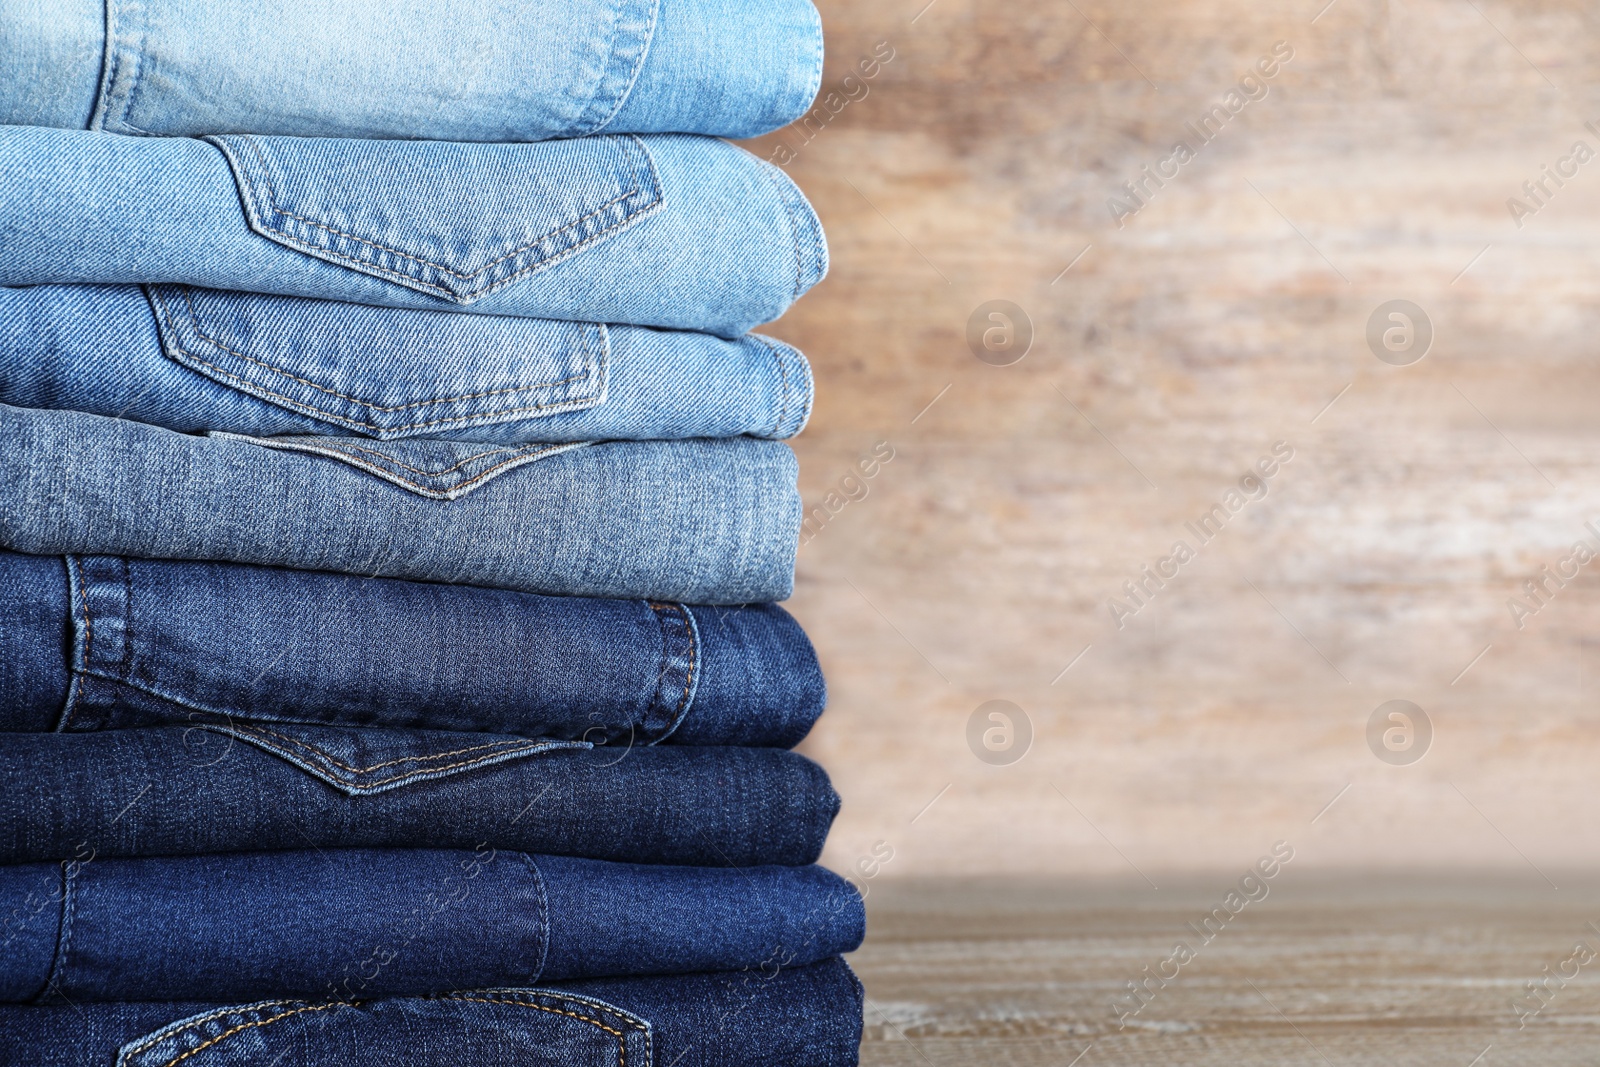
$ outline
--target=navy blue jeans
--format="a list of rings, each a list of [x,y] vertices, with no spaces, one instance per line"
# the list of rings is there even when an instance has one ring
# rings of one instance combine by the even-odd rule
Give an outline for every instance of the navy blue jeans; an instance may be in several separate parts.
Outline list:
[[[489,1064],[540,1067],[851,1067],[857,1063],[864,1000],[861,986],[841,959],[804,966],[784,966],[756,972],[587,980],[529,989],[478,989],[436,996],[362,1001],[271,1001],[232,1006],[202,1003],[92,1003],[56,1007],[0,1006],[0,1064],[39,1067],[239,1067],[459,1067]]]
[[[630,600],[585,599],[244,565],[138,560],[112,556],[42,557],[0,551],[0,731],[86,730],[170,724],[293,723],[479,731],[622,746],[670,743],[791,747],[804,736],[822,710],[826,691],[813,649],[797,623],[777,605],[725,608]]]
[[[0,866],[0,1003],[219,999],[245,1001],[269,997],[366,998],[593,977],[766,969],[811,963],[858,948],[865,927],[861,898],[846,881],[820,867],[765,866],[741,869],[628,864],[484,849],[313,850],[131,859],[82,858],[62,863]]]
[[[673,745],[622,749],[491,734],[233,723],[192,727],[157,727],[85,733],[0,734],[0,864],[36,861],[335,847],[490,848],[621,861],[699,866],[803,865],[816,861],[839,802],[822,768],[796,754],[778,749]]]

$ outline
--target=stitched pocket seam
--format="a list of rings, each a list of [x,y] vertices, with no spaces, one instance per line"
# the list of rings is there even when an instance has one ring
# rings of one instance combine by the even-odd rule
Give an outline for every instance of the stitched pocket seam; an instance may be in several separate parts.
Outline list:
[[[196,334],[203,340],[227,353],[266,370],[342,400],[379,412],[402,411],[411,408],[463,401],[556,387],[591,378],[590,372],[572,375],[562,379],[470,394],[421,400],[392,406],[381,405],[345,394],[296,375],[231,347],[207,333],[200,322],[190,288],[183,287],[190,318]],[[169,325],[176,325],[163,303],[163,313],[167,318]],[[205,363],[219,370],[215,364]]]
[[[506,997],[471,996],[461,993],[428,999],[520,1007],[565,1016],[596,1027],[618,1039],[617,1067],[627,1067],[627,1031],[575,1011]],[[305,1013],[344,1007],[357,1007],[361,1002],[334,1001],[315,1004],[303,1004],[262,1019],[254,1019],[234,1026],[167,1061],[160,1067],[171,1067],[244,1031],[263,1027]],[[164,1029],[143,1043],[119,1056],[119,1064],[184,1031],[171,1032]],[[235,1010],[230,1007],[193,1020],[183,1029],[192,1031],[194,1027]],[[551,994],[538,994],[574,1007],[579,1003]],[[282,1001],[265,1003],[261,1008],[286,1006],[295,1002]],[[648,1040],[648,1027],[634,1025],[633,1030],[644,1031]]]
[[[338,261],[355,270],[388,277],[408,287],[419,289],[458,303],[468,304],[488,295],[526,275],[553,266],[657,211],[665,201],[654,159],[641,139],[632,135],[604,135],[612,142],[631,141],[640,151],[651,175],[650,189],[633,188],[578,219],[502,255],[474,272],[463,273],[426,259],[331,227],[280,208],[264,154],[250,135],[235,135],[235,139],[247,144],[262,166],[260,180],[249,177],[241,166],[238,175],[245,185],[263,186],[271,212],[438,271],[466,282],[477,278],[499,264],[561,236],[632,198],[645,194],[651,198],[633,212],[572,245],[478,289],[461,294],[443,286],[334,249],[316,245],[276,227],[262,223],[280,242],[314,256]],[[236,158],[227,144],[215,138],[205,138],[232,160]],[[253,215],[253,205],[247,204]]]

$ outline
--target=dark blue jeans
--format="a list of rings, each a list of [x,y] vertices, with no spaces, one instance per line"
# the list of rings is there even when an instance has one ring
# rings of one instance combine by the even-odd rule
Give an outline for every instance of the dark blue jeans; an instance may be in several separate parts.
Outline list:
[[[235,724],[226,726],[156,727],[87,733],[0,734],[0,863],[312,848],[487,848],[634,862],[704,866],[801,865],[815,862],[839,801],[822,769],[798,754],[770,748],[673,746],[592,749],[584,744],[487,734]]]
[[[594,977],[767,969],[812,963],[857,948],[865,931],[861,897],[847,882],[821,867],[763,866],[743,869],[636,865],[485,849],[314,850],[132,859],[85,858],[64,863],[0,866],[0,1002],[82,1003],[86,1001],[219,999],[245,1001],[268,997],[367,998]]]
[[[136,560],[110,556],[38,557],[0,551],[0,731],[86,730],[168,724],[291,723],[478,731],[624,746],[658,743],[791,747],[805,735],[824,706],[823,680],[811,644],[794,620],[776,605],[720,609],[641,601],[572,598],[244,565]]]
[[[261,1067],[471,1067],[514,1064],[520,1067],[853,1067],[857,1062],[863,1003],[862,987],[840,959],[804,966],[774,967],[764,972],[586,980],[531,989],[480,989],[427,997],[348,1001],[270,1001],[229,1007],[202,1003],[94,1003],[55,1007],[0,1006],[0,1063],[24,1067]]]

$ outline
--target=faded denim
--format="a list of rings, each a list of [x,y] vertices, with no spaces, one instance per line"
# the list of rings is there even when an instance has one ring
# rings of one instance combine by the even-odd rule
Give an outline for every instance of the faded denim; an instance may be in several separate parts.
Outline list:
[[[482,734],[234,723],[51,734],[0,733],[0,863],[317,848],[488,848],[629,862],[701,866],[805,865],[816,861],[839,802],[822,768],[796,754],[778,749],[671,745],[614,750],[573,742]]]
[[[229,564],[133,560],[112,556],[38,557],[0,551],[0,731],[84,730],[239,721],[479,731],[624,746],[660,743],[791,747],[804,736],[824,708],[825,686],[812,646],[795,620],[776,605],[718,609],[660,602],[575,598]]]
[[[864,991],[847,966],[838,958],[807,966],[775,967],[756,972],[583,980],[528,989],[478,989],[429,997],[380,999],[356,1005],[326,1001],[272,1001],[230,1006],[198,1003],[92,1003],[45,1007],[0,1006],[0,1062],[33,1067],[172,1067],[183,1056],[183,1067],[474,1067],[501,1064],[538,1067],[855,1067],[861,1034]]]
[[[136,1000],[251,1000],[269,997],[367,998],[595,977],[747,970],[813,963],[858,948],[864,931],[863,899],[849,883],[821,867],[766,866],[742,869],[639,865],[485,849],[313,850],[188,857],[72,860],[66,863],[0,866],[0,1002],[65,1002]]]
[[[814,388],[807,360],[791,346],[753,333],[732,341],[697,332],[390,308],[169,286],[38,286],[0,291],[0,403],[24,407],[74,410],[129,419],[184,432],[224,431],[248,435],[331,434],[393,439],[426,436],[506,444],[600,440],[751,436],[780,439],[798,434],[809,416]]]
[[[109,554],[143,558],[226,561],[483,586],[551,594],[729,604],[782,600],[791,592],[800,513],[794,454],[784,444],[744,438],[513,447],[418,439],[390,442],[328,437],[193,436],[95,415],[0,406],[0,547],[38,555]]]
[[[600,133],[686,132],[738,138],[757,136],[800,118],[820,87],[823,44],[819,16],[809,0],[764,0],[760,5],[722,0],[559,0],[490,4],[412,0],[255,0],[249,3],[182,0],[3,0],[0,4],[0,123],[98,129],[127,134],[194,135],[231,132],[512,142]]]
[[[827,250],[817,216],[793,182],[777,168],[719,139],[676,135],[609,136],[513,145],[226,135],[206,139],[146,138],[32,127],[0,127],[0,286],[70,283],[150,283],[330,299],[363,304],[698,330],[732,338],[776,317],[826,273]]]

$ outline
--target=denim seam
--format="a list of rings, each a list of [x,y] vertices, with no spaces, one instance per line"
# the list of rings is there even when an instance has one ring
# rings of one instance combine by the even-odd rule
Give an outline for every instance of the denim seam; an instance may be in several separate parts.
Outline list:
[[[520,852],[521,856],[531,872],[535,884],[540,934],[540,951],[537,963],[530,977],[525,980],[534,983],[541,977],[547,964],[551,932],[548,915],[548,904],[546,890],[542,874],[532,856],[525,852]]]
[[[267,1018],[242,1023],[227,1030],[168,1061],[161,1067],[173,1067],[184,1060],[245,1030],[266,1026],[300,1014],[340,1007],[355,1007],[355,1002],[335,1001],[296,1007]],[[510,999],[452,995],[433,999],[522,1007],[570,1017],[597,1027],[618,1039],[618,1067],[626,1067],[626,1033],[588,1016],[548,1006]],[[144,1043],[125,1052],[125,1057],[135,1056],[171,1035],[164,1030]],[[228,1008],[192,1021],[187,1029],[238,1009]],[[277,1005],[289,1005],[293,1001],[281,1001]],[[559,996],[544,994],[563,1002]]]
[[[666,202],[653,157],[644,143],[635,136],[625,134],[643,153],[651,175],[654,198],[629,215],[556,254],[542,259],[472,293],[460,296],[445,287],[329,249],[310,246],[318,253],[341,261],[360,271],[386,275],[403,283],[463,303],[471,302],[496,291],[525,275],[559,263],[591,245],[652,214]],[[463,280],[474,279],[502,261],[524,252],[543,242],[552,240],[631,197],[639,195],[641,190],[636,188],[610,201],[588,214],[500,257],[471,274],[464,274],[438,264],[338,230],[279,208],[265,158],[248,135],[238,135],[238,139],[246,142],[261,161],[268,199],[273,211],[391,254],[434,268]],[[286,244],[312,254],[306,242],[269,226]],[[229,158],[233,155],[226,146],[207,138]],[[607,141],[621,141],[624,135],[609,135]],[[253,185],[257,183],[241,174],[246,184]]]
[[[580,127],[574,132],[579,135],[592,136],[600,134],[619,114],[629,99],[648,58],[654,43],[654,36],[659,26],[660,0],[647,0],[649,7],[649,18],[638,60],[634,64],[626,86],[619,92],[615,103],[604,118],[585,129]],[[616,34],[615,30],[607,47],[614,61]],[[622,11],[631,5],[625,0],[619,7],[618,24],[622,18]],[[606,81],[604,71],[595,90],[596,94]],[[594,94],[592,92],[589,103],[592,107]]]
[[[637,194],[639,189],[629,190],[602,204],[594,210],[557,230],[551,231],[490,261],[475,271],[468,273],[459,272],[437,262],[401,251],[396,248],[340,230],[334,227],[279,207],[277,193],[269,171],[270,165],[252,136],[240,135],[239,139],[247,143],[262,164],[263,180],[267,190],[269,203],[274,212],[393,255],[434,268],[459,279],[468,280],[475,278],[491,268],[549,238],[571,229],[579,224],[605,212],[609,208]]]
[[[369,795],[394,784],[438,778],[452,771],[480,765],[493,765],[507,760],[554,750],[593,747],[585,743],[535,739],[518,739],[523,748],[510,747],[472,759],[437,767],[423,766],[371,782],[333,781],[340,777],[334,773],[308,766],[300,760],[314,760],[319,757],[331,764],[338,766],[331,756],[317,747],[285,738],[316,755],[312,757],[298,756],[262,736],[260,728],[247,725],[222,727],[212,724],[204,724],[200,727],[231,735],[255,745],[351,795]],[[419,762],[440,756],[409,757]],[[513,742],[501,742],[509,747]]]
[[[802,294],[802,280],[803,276],[800,228],[795,215],[795,208],[787,191],[778,179],[776,167],[757,158],[756,162],[759,171],[776,192],[778,201],[784,209],[789,225],[794,253],[794,276],[793,299],[798,299]]]
[[[84,649],[81,664],[74,664],[72,655],[68,655],[68,670],[72,676],[66,701],[55,731],[62,732],[70,728],[82,695],[83,678],[88,672],[88,646],[92,641],[92,622],[87,609],[87,597],[79,559],[76,555],[69,554],[63,557],[68,572],[69,612],[74,623],[82,618],[84,633]]]
[[[585,442],[569,442],[535,448],[531,445],[462,482],[437,490],[391,470],[370,459],[363,459],[337,446],[320,443],[316,445],[295,445],[265,437],[251,437],[247,434],[221,434],[222,439],[246,442],[257,447],[336,459],[365,472],[429,498],[453,501],[479,483],[510,467],[522,466],[551,453],[561,453],[579,448]],[[369,448],[357,449],[422,475],[431,473],[416,467],[407,467],[399,461]],[[491,453],[477,453],[476,460]],[[439,474],[450,474],[453,467]]]
[[[537,1004],[529,1004],[522,1001],[453,995],[444,999],[458,1000],[466,1002],[525,1007],[570,1017],[595,1026],[617,1038],[618,1044],[618,1067],[626,1067],[626,1033],[587,1016],[573,1012]]]
[[[55,955],[44,988],[35,1000],[41,1000],[57,990],[64,974],[67,956],[69,951],[75,907],[75,890],[76,872],[69,861],[61,864],[62,908]]]
[[[786,422],[791,401],[791,394],[788,370],[788,361],[785,355],[774,342],[759,334],[750,334],[754,339],[766,347],[780,371],[781,383],[781,396],[779,410],[771,436],[774,439],[779,439]]]
[[[669,651],[666,645],[669,635],[664,624],[665,613],[670,611],[682,618],[688,641],[688,667],[685,673],[684,689],[672,714],[670,723],[660,736],[652,740],[652,744],[658,743],[675,731],[687,709],[694,684],[698,658],[697,635],[687,607],[681,603],[647,602],[662,626],[663,648],[664,655]],[[657,694],[652,700],[652,712],[659,704],[659,684]]]
[[[293,1000],[279,1000],[262,1002],[247,1006],[231,1005],[181,1022],[185,1023],[185,1029],[191,1029],[201,1024],[231,1013],[241,1013],[246,1010],[256,1011],[293,1004]],[[147,1035],[147,1039],[138,1045],[127,1049],[123,1055],[125,1058],[135,1056],[163,1040],[172,1032],[172,1026],[160,1028],[154,1035]],[[326,1008],[349,1002],[330,1002],[320,1006]]]
[[[392,412],[413,408],[557,387],[593,377],[588,371],[557,380],[471,394],[436,398],[391,406],[379,405],[323,386],[233,348],[205,332],[200,322],[189,287],[183,287],[194,331],[200,339],[236,357],[274,373],[332,396],[375,411]],[[233,374],[181,347],[180,352],[229,377],[250,384],[249,380]],[[413,423],[401,428],[419,428],[437,423],[509,413],[505,412],[486,412],[471,416],[458,416],[433,422]],[[178,327],[162,298],[150,291],[151,298],[160,304],[163,316],[175,332]],[[573,402],[569,400],[517,409],[513,411],[531,410]],[[590,354],[588,329],[584,329],[583,354]],[[281,400],[302,403],[291,397],[269,393]],[[359,423],[379,430],[388,428],[369,423]]]
[[[172,1067],[184,1060],[244,1030],[265,1026],[289,1017],[311,1011],[318,1011],[340,1006],[354,1006],[346,1002],[333,1002],[321,1004],[302,1006],[265,1019],[256,1020],[238,1025],[183,1053],[166,1063],[163,1067]]]
[[[491,749],[503,749],[514,746],[538,743],[537,739],[525,738],[493,742],[450,751],[394,759],[374,764],[368,767],[356,767],[339,760],[320,747],[304,742],[284,734],[252,724],[233,728],[238,730],[273,736],[315,753],[332,765],[354,774],[367,774],[379,769],[404,763],[422,762]],[[478,760],[469,760],[443,769],[465,766]]]
[[[141,27],[139,46],[132,52],[131,63],[124,60],[127,49],[122,45],[117,24],[119,0],[105,0],[105,41],[101,81],[88,126],[90,130],[121,132],[123,127],[133,128],[126,121],[134,91],[141,81],[143,59],[149,36],[149,20],[147,12]],[[123,3],[121,7],[125,16],[130,5]],[[118,111],[114,119],[110,116],[113,107]],[[125,73],[130,66],[133,74]]]
[[[409,465],[383,452],[355,445],[349,445],[342,448],[338,446],[324,446],[330,451],[358,452],[378,457],[397,467],[425,477],[438,477],[455,472],[475,460],[505,452],[514,452],[514,459],[524,455],[537,455],[550,450],[549,446],[532,454],[525,448],[494,448],[467,457],[450,467],[437,470],[430,470]],[[498,465],[489,470],[498,469]]]
[[[134,644],[134,635],[132,609],[133,590],[132,586],[131,569],[127,557],[117,557],[122,576],[124,594],[122,599],[123,617],[122,648],[121,668],[119,680],[126,683],[132,675],[132,663]]]
[[[84,622],[84,641],[80,661],[79,669],[87,674],[89,669],[93,639],[93,631],[92,620],[81,562],[77,556],[68,556],[69,564],[74,570],[77,578],[77,591]]]
[[[117,119],[118,133],[130,130],[143,135],[147,132],[129,123],[129,116],[132,112],[137,98],[147,83],[145,77],[150,37],[150,21],[149,12],[145,10],[141,30],[140,41],[132,74],[123,95]]]

